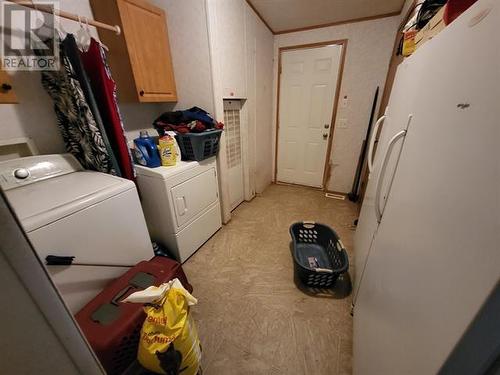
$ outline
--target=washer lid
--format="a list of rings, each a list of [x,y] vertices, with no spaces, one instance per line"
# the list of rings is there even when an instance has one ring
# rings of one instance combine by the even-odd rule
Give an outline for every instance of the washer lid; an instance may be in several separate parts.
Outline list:
[[[125,191],[136,187],[133,182],[102,173],[90,171],[81,171],[47,179],[8,190],[6,195],[24,228],[28,232],[50,223]]]

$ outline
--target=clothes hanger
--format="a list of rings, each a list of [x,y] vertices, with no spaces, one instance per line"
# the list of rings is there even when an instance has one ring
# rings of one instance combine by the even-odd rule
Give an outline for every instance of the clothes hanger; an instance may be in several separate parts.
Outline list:
[[[91,37],[91,39],[94,39],[102,48],[108,52],[109,52],[109,48],[103,43],[99,40]],[[89,36],[91,35],[88,20],[89,19],[85,17],[86,29],[87,32]]]
[[[54,5],[53,10],[53,18],[54,26],[58,34],[60,41],[64,40],[67,36],[69,33],[64,27],[60,19],[59,18],[59,22],[56,23],[56,17],[58,17],[56,13],[56,8]]]
[[[76,34],[76,39],[77,45],[80,50],[85,52],[88,51],[90,45],[91,37],[89,28],[85,29],[83,26],[83,24],[80,16],[78,16],[78,20],[80,27]],[[87,21],[88,23],[88,18],[84,17]]]
[[[41,35],[42,39],[53,39],[53,30],[57,31],[58,36],[59,40],[63,40],[68,33],[62,26],[62,24],[56,22],[57,16],[56,9],[54,5],[53,10],[52,17],[53,15],[52,23],[52,27],[44,21],[46,21],[44,14],[47,11],[43,10],[40,10],[35,2],[31,0],[30,4],[36,12],[36,17],[37,22],[39,20],[38,15],[39,13],[42,17],[41,21],[42,23],[41,27],[37,26],[42,32]]]

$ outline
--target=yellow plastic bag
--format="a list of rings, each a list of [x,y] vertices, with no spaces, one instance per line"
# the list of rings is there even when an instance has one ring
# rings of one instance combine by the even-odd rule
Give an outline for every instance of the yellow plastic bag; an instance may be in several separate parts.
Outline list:
[[[190,375],[196,375],[200,369],[201,355],[200,343],[196,327],[189,313],[189,305],[196,301],[182,286],[178,287],[174,283],[159,302],[147,304],[144,308],[147,317],[142,327],[138,351],[138,359],[141,365],[147,369],[156,373],[169,375],[173,374]]]

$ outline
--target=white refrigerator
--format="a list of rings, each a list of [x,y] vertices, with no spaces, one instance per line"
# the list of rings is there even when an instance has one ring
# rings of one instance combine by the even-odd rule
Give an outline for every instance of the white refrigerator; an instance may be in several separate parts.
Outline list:
[[[354,323],[354,375],[436,374],[500,279],[500,33],[500,2],[496,0],[480,0],[433,39],[425,44],[399,66],[362,208],[355,238],[355,279],[353,305]]]

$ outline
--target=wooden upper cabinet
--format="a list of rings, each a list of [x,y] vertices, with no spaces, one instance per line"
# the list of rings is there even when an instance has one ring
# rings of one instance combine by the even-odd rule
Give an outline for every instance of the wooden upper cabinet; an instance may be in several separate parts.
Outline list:
[[[164,10],[152,5],[147,0],[90,0],[95,19],[106,23],[119,25],[123,32],[119,35],[111,31],[103,30],[98,30],[101,41],[109,48],[108,57],[114,79],[117,85],[119,99],[123,101],[156,102],[177,102],[177,96],[165,14]]]
[[[12,86],[10,77],[6,71],[2,70],[2,68],[0,65],[0,104],[14,104],[18,103],[17,97]]]

